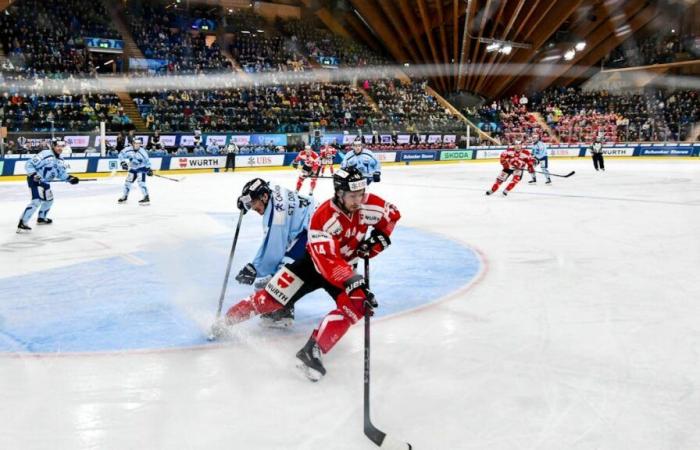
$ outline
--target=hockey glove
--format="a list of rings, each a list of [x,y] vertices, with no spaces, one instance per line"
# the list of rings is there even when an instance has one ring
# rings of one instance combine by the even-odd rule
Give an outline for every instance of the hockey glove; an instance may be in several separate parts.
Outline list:
[[[240,210],[241,214],[246,214],[250,206],[250,205],[246,206],[246,201],[250,201],[249,196],[245,195],[247,196],[239,196],[237,200],[237,208]]]
[[[381,180],[381,173],[379,172],[375,172],[372,178],[374,182],[380,182]]]
[[[153,171],[150,167],[145,174],[150,177],[153,176]]]
[[[34,173],[32,176],[32,180],[37,184],[42,183],[42,179],[40,175],[38,173]]]
[[[298,169],[299,165],[297,162],[293,162],[295,163],[292,163],[292,167],[295,169]]]
[[[356,252],[359,257],[366,258],[372,258],[380,253],[392,244],[389,237],[377,229],[373,229],[369,237],[362,241],[359,245]]]
[[[249,285],[253,284],[256,278],[257,272],[254,266],[249,263],[243,268],[235,278],[239,283]]]
[[[374,295],[367,286],[365,278],[359,274],[355,274],[344,282],[345,292],[352,299],[356,299],[358,298],[364,300],[367,305],[372,308],[378,307],[378,304]]]
[[[128,170],[129,168],[127,162],[123,161],[120,164],[122,170]]]
[[[79,183],[80,179],[74,176],[70,175],[69,175],[66,181],[72,185],[75,185]]]

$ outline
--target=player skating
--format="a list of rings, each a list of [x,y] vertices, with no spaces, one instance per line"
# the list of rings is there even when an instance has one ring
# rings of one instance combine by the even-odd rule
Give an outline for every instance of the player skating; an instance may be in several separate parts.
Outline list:
[[[534,159],[535,165],[538,165],[545,176],[546,180],[545,184],[551,184],[551,179],[550,174],[548,168],[548,161],[547,146],[541,139],[539,135],[534,135],[534,143],[532,147],[532,155]],[[536,183],[536,175],[534,171],[531,174],[532,178],[528,183]]]
[[[304,149],[297,156],[292,162],[292,166],[297,169],[301,163],[301,168],[296,187],[296,192],[299,192],[306,178],[310,178],[310,191],[309,195],[313,195],[313,192],[316,186],[320,163],[319,157],[317,153],[313,151],[309,145],[306,145]]]
[[[372,258],[390,246],[390,236],[401,215],[396,207],[377,196],[366,192],[367,180],[358,169],[352,167],[346,170],[339,170],[334,175],[334,197],[322,203],[311,218],[306,250],[301,258],[277,271],[266,287],[230,308],[223,319],[215,324],[212,331],[216,335],[221,334],[222,328],[247,320],[254,315],[273,312],[296,302],[305,295],[322,287],[336,302],[337,307],[326,316],[312,333],[308,341],[297,354],[300,368],[311,381],[318,381],[326,372],[321,360],[321,354],[328,353],[354,323],[364,316],[367,301],[373,308],[377,306],[373,294],[369,291],[364,277],[354,271],[357,258]]]
[[[31,193],[31,201],[24,211],[18,223],[17,232],[32,230],[28,224],[36,210],[39,209],[37,224],[42,225],[52,224],[53,220],[47,217],[53,202],[53,195],[50,184],[53,180],[66,181],[73,185],[78,184],[79,179],[67,173],[64,160],[61,155],[66,144],[60,137],[51,140],[51,149],[44,150],[34,156],[25,163],[27,175],[27,183]]]
[[[321,169],[320,174],[322,175],[325,173],[326,167],[329,167],[332,176],[334,172],[333,162],[335,157],[337,153],[337,149],[328,144],[320,149]]]
[[[521,141],[516,141],[513,147],[508,149],[501,154],[500,159],[500,163],[502,166],[502,170],[496,181],[490,190],[486,191],[486,195],[490,195],[497,191],[501,184],[507,180],[510,175],[514,177],[504,190],[502,195],[507,196],[509,192],[513,189],[522,178],[523,170],[526,168],[531,175],[534,171],[534,159],[528,150],[522,149]]]
[[[262,216],[262,220],[264,235],[262,243],[253,261],[245,266],[235,278],[239,283],[250,285],[255,283],[255,289],[263,289],[274,273],[283,265],[296,261],[304,254],[307,241],[308,225],[315,206],[314,199],[305,197],[278,185],[270,185],[258,177],[246,183],[238,200],[238,207],[244,215],[248,210],[253,210]],[[294,308],[292,304],[271,314],[262,314],[265,322],[268,326],[285,327],[291,326],[294,318]]]
[[[128,171],[123,190],[123,195],[117,200],[120,204],[126,202],[133,182],[137,181],[144,197],[138,203],[142,205],[148,205],[150,201],[149,193],[146,184],[146,176],[152,176],[153,174],[149,157],[147,153],[141,146],[142,143],[140,138],[135,138],[132,145],[125,147],[119,154],[119,161],[122,169]]]
[[[365,177],[369,183],[373,181],[378,183],[381,179],[381,166],[379,161],[371,151],[363,148],[361,140],[359,138],[353,142],[352,151],[345,154],[341,163],[341,169],[346,169],[350,167],[356,167]]]

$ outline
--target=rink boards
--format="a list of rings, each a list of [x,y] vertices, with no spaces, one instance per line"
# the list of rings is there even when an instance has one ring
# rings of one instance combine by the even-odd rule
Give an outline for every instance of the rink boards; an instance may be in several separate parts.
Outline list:
[[[391,163],[440,162],[497,159],[508,146],[490,146],[465,149],[439,150],[379,151],[373,153],[382,164]],[[628,157],[698,157],[700,153],[700,143],[648,144],[618,144],[603,146],[603,156]],[[151,159],[152,167],[156,170],[181,170],[204,169],[218,170],[225,167],[226,156],[213,155],[194,156],[155,154]],[[70,173],[107,173],[121,170],[117,158],[111,157],[101,157],[97,154],[79,153],[65,157]],[[249,154],[236,156],[236,168],[256,168],[289,166],[298,153],[285,153],[283,154]],[[0,159],[0,176],[21,175],[25,174],[26,155],[6,155],[5,159]],[[582,157],[591,156],[589,147],[575,144],[549,145],[548,152],[551,157]],[[334,163],[340,163],[342,156],[336,155]]]

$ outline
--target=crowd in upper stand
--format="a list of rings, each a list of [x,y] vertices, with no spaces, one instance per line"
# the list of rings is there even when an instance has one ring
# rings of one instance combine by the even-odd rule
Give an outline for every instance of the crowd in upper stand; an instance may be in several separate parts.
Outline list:
[[[537,133],[544,141],[561,142],[590,142],[599,137],[608,142],[639,141],[656,141],[687,140],[694,124],[700,120],[700,99],[696,90],[672,90],[650,89],[627,93],[610,93],[606,91],[585,91],[579,88],[551,88],[535,95],[523,103],[524,96],[515,96],[508,99],[488,103],[477,110],[468,112],[483,131],[488,131],[505,142],[511,143],[517,140],[527,140]],[[537,120],[535,113],[540,116],[541,121]],[[551,137],[546,128],[552,131]]]
[[[398,81],[388,69],[386,79],[348,82],[280,83],[243,89],[234,85],[206,91],[190,85],[177,90],[144,91],[131,93],[148,128],[165,132],[223,131],[295,133],[316,129],[336,130],[353,129],[408,132],[421,131],[464,132],[465,124],[426,92],[425,80]],[[319,58],[331,58],[341,67],[389,64],[389,60],[357,42],[331,33],[316,21],[279,18],[271,24],[251,10],[237,10],[224,15],[219,7],[164,7],[164,3],[151,0],[129,1],[122,17],[145,58],[164,61],[160,73],[201,75],[240,69],[251,74],[262,72],[295,76],[322,65]],[[0,42],[6,56],[0,70],[5,81],[31,80],[32,84],[19,90],[10,88],[0,90],[0,121],[12,131],[93,131],[104,120],[111,131],[134,128],[116,95],[64,91],[57,95],[43,95],[42,88],[53,79],[97,76],[98,58],[84,47],[83,37],[121,38],[100,1],[74,0],[51,1],[17,0],[0,17]],[[485,131],[505,142],[530,139],[535,134],[550,142],[586,142],[600,136],[608,141],[684,140],[700,116],[698,92],[653,90],[614,95],[605,91],[586,92],[573,88],[554,88],[530,96],[522,95],[484,103],[483,107],[464,111]],[[673,33],[641,39],[630,52],[630,40],[611,53],[604,64],[622,66],[668,62],[696,55],[698,40],[691,36]],[[209,20],[230,36],[225,44],[213,30],[192,30],[194,19]],[[135,76],[151,76],[155,73],[140,73]]]
[[[126,17],[134,39],[139,48],[147,59],[162,60],[166,62],[164,69],[167,73],[194,74],[231,70],[231,64],[222,53],[218,43],[214,42],[209,45],[206,40],[206,34],[202,31],[193,31],[191,27],[193,18],[197,18],[214,20],[206,10],[196,10],[166,8],[161,2],[141,1],[130,2],[130,7],[126,11]]]
[[[607,68],[615,68],[630,67],[668,63],[692,59],[698,59],[700,55],[700,38],[689,33],[681,34],[674,29],[665,34],[657,34],[638,40],[631,37],[607,55],[603,62],[603,66]]]

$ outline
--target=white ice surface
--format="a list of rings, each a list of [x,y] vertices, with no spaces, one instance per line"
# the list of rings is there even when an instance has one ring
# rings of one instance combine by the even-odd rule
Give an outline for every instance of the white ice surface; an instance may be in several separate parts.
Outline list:
[[[483,196],[499,170],[495,163],[385,168],[382,182],[371,189],[397,204],[403,213],[402,224],[436,232],[480,249],[489,265],[482,279],[470,289],[432,306],[373,323],[373,421],[379,428],[422,449],[700,449],[700,279],[700,161],[609,160],[607,173],[594,173],[589,161],[554,160],[552,170],[578,173],[549,186],[520,184],[509,198]],[[0,355],[0,449],[376,449],[362,434],[362,326],[356,325],[325,359],[328,375],[316,385],[299,378],[293,369],[294,354],[306,337],[293,335],[237,342],[202,350],[39,357]],[[172,243],[204,233],[220,233],[226,229],[215,220],[202,218],[202,211],[232,212],[234,194],[254,172],[230,174],[189,175],[184,183],[150,180],[152,207],[116,206],[121,179],[107,179],[74,187],[57,184],[52,226],[35,229],[34,237],[46,244],[0,255],[1,277],[13,276],[107,256],[124,256],[149,246]],[[18,248],[14,227],[27,199],[23,183],[1,183],[0,198],[0,248]],[[293,172],[263,172],[262,176],[293,185]],[[317,198],[329,196],[329,184],[319,186]],[[431,261],[415,261],[416,273]],[[12,293],[2,292],[0,301],[8,301]],[[98,231],[117,224],[108,234]]]

